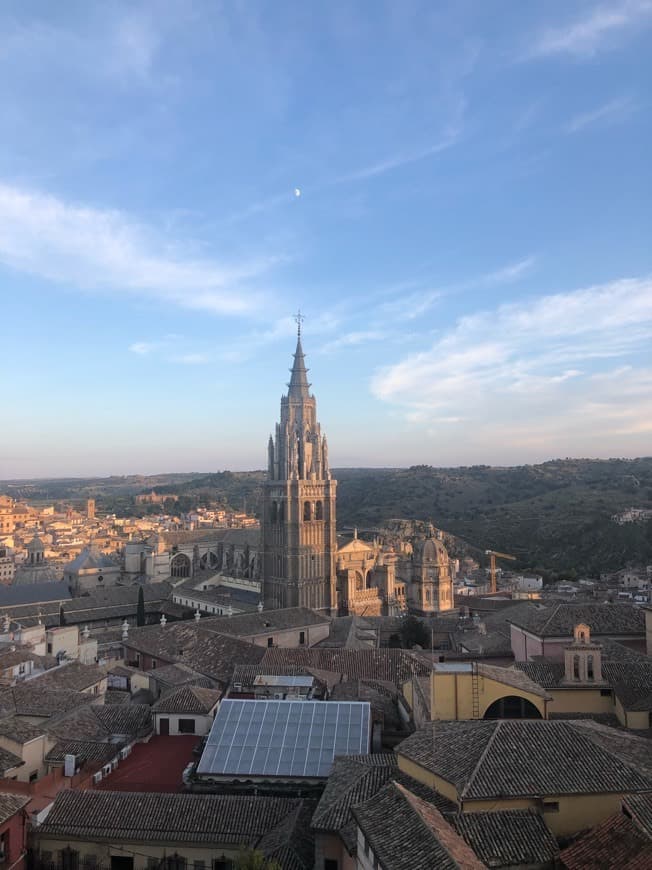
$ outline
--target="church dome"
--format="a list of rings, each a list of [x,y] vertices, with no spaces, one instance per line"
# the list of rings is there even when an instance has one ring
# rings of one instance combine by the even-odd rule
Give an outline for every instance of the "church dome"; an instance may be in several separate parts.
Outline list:
[[[44,551],[45,547],[44,543],[36,533],[30,542],[26,546],[27,551],[30,552]]]
[[[448,563],[449,557],[446,549],[442,542],[436,538],[428,537],[430,538],[421,539],[413,543],[414,561],[422,563],[426,562],[437,563],[437,564]]]

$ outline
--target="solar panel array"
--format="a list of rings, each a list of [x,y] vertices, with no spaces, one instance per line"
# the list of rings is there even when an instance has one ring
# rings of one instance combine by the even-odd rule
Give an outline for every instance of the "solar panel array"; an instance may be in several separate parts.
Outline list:
[[[323,777],[328,776],[335,754],[368,754],[370,741],[370,705],[366,702],[344,702],[225,699],[220,705],[198,767],[198,773],[240,776]]]

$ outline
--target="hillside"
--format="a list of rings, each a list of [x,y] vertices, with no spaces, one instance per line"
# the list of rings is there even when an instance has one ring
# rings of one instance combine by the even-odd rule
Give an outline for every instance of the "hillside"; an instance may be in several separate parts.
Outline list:
[[[488,547],[517,555],[519,567],[568,575],[614,570],[628,563],[652,564],[652,522],[619,526],[610,517],[631,506],[652,508],[652,457],[632,460],[556,460],[537,465],[506,468],[479,466],[443,469],[420,465],[405,469],[334,469],[338,484],[338,527],[378,528],[391,518],[401,517],[427,520],[468,542],[475,554]],[[256,513],[260,510],[264,471],[212,473],[83,480],[25,482],[21,492],[25,497],[80,498],[95,495],[100,510],[129,514],[134,510],[134,494],[151,490],[179,495],[181,507],[211,501]],[[0,492],[9,491],[0,483]]]

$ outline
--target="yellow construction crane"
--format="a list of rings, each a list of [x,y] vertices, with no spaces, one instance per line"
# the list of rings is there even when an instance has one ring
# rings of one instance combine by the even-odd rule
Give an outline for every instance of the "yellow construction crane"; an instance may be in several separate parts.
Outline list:
[[[500,552],[488,549],[485,550],[485,554],[490,556],[491,593],[495,593],[497,591],[496,586],[496,558],[506,559],[508,560],[515,561],[517,557]]]

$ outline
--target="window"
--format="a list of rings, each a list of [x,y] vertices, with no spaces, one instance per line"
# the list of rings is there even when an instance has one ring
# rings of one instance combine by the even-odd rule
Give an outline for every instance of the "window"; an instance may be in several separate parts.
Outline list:
[[[206,866],[205,861],[201,860],[195,860],[193,866],[193,870],[206,870]]]
[[[180,733],[189,734],[195,734],[195,719],[181,719],[181,717],[178,721],[178,729]]]
[[[364,852],[367,856],[369,853],[369,843],[364,835],[363,836],[363,842]]]
[[[317,501],[315,508],[315,520],[324,520],[323,509],[323,504],[321,501]]]
[[[38,779],[38,771],[35,771],[30,774],[29,778],[29,782],[32,783],[37,781]]]
[[[152,659],[151,664],[151,669],[156,669],[157,665],[157,663],[156,659]]]
[[[578,654],[573,657],[573,675],[575,680],[580,680],[580,658]]]
[[[186,866],[186,860],[181,856],[175,853],[174,855],[168,856],[165,859],[165,866],[166,870],[185,870]]]
[[[338,861],[334,859],[324,859],[324,870],[338,870]]]
[[[595,680],[594,674],[594,670],[593,655],[588,655],[587,660],[587,680]]]
[[[48,654],[52,654],[52,644],[53,643],[49,642],[47,644],[47,652]]]
[[[612,692],[611,689],[601,689],[599,694],[603,697],[611,697]]]
[[[60,851],[60,864],[61,870],[78,870],[79,864],[79,853],[69,847],[67,847]]]
[[[226,858],[222,857],[213,861],[213,870],[232,870],[233,866],[233,862]]]
[[[310,521],[312,518],[311,505],[309,501],[304,502],[303,521]]]
[[[300,631],[299,634],[299,644],[301,645],[305,645],[305,631]]]
[[[547,812],[559,812],[559,801],[543,801],[543,809],[544,813]]]
[[[267,642],[267,647],[270,648],[274,646],[274,638],[272,637],[268,637]]]

